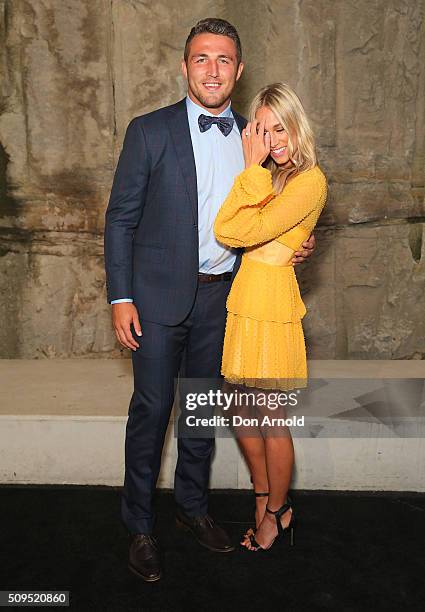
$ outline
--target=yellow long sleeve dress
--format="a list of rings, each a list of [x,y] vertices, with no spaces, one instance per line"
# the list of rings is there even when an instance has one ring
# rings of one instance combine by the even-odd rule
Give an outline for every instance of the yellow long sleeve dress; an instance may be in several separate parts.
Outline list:
[[[327,192],[326,178],[318,166],[299,174],[287,183],[281,193],[276,195],[273,190],[271,172],[259,165],[253,165],[236,177],[233,187],[217,215],[214,226],[215,236],[219,242],[232,247],[245,247],[240,268],[234,280],[227,301],[227,318],[221,370],[224,377],[229,382],[254,387],[285,390],[306,387],[307,375],[306,350],[301,320],[307,311],[301,297],[294,269],[290,261],[294,253],[311,234],[326,202]]]

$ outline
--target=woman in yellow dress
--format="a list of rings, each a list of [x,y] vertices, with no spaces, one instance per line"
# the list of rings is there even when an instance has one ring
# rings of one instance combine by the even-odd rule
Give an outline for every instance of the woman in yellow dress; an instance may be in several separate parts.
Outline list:
[[[252,103],[249,122],[242,134],[245,169],[237,178],[215,221],[214,230],[217,240],[231,247],[244,247],[241,265],[232,286],[227,302],[228,312],[222,362],[222,374],[227,382],[252,388],[288,391],[306,386],[307,372],[305,344],[301,320],[306,313],[291,260],[294,253],[310,235],[325,204],[327,193],[326,179],[317,164],[314,137],[303,107],[297,95],[287,84],[277,83],[259,90]],[[265,435],[261,432],[253,437],[240,436],[238,441],[250,470],[256,498],[256,530],[249,530],[241,543],[251,551],[269,549],[277,537],[290,530],[292,544],[295,519],[288,493],[294,460],[294,448],[289,431],[284,435]]]

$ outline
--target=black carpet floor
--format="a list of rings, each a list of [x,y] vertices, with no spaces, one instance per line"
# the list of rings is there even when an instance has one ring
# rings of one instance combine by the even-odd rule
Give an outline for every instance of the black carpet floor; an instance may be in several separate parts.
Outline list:
[[[117,488],[82,487],[5,487],[0,487],[0,590],[70,590],[70,609],[77,610],[127,611],[232,610],[374,610],[425,610],[425,494],[310,492],[297,490],[292,493],[294,510],[298,520],[294,547],[290,548],[288,540],[282,540],[266,553],[251,553],[240,550],[230,554],[216,554],[203,549],[187,534],[175,529],[173,495],[168,492],[159,492],[157,500],[158,516],[156,532],[163,551],[164,576],[158,583],[146,584],[127,570],[128,536],[119,518],[120,492]],[[244,492],[212,492],[210,498],[210,514],[229,531],[236,543],[243,530],[251,523],[253,504],[251,495]]]

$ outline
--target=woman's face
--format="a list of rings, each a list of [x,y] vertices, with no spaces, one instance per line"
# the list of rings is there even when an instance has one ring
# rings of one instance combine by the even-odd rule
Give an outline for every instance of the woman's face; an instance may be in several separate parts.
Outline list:
[[[279,165],[292,164],[289,161],[289,156],[287,147],[288,143],[288,134],[281,124],[272,110],[264,106],[258,109],[256,113],[256,119],[259,121],[265,120],[265,131],[270,134],[270,155],[275,162]]]

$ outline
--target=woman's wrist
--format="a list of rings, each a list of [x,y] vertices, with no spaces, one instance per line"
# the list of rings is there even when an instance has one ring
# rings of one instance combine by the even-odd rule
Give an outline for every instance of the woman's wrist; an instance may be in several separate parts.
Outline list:
[[[266,173],[271,174],[269,170],[263,166],[261,162],[248,162],[245,166],[245,170],[251,169],[255,169],[260,171],[260,175]]]
[[[246,162],[245,167],[245,169],[247,169],[254,166],[261,166],[261,162],[257,162],[251,161],[250,162]]]
[[[239,179],[245,192],[253,196],[256,204],[261,201],[273,192],[272,178],[270,170],[258,164],[253,164],[246,168],[241,174]]]

